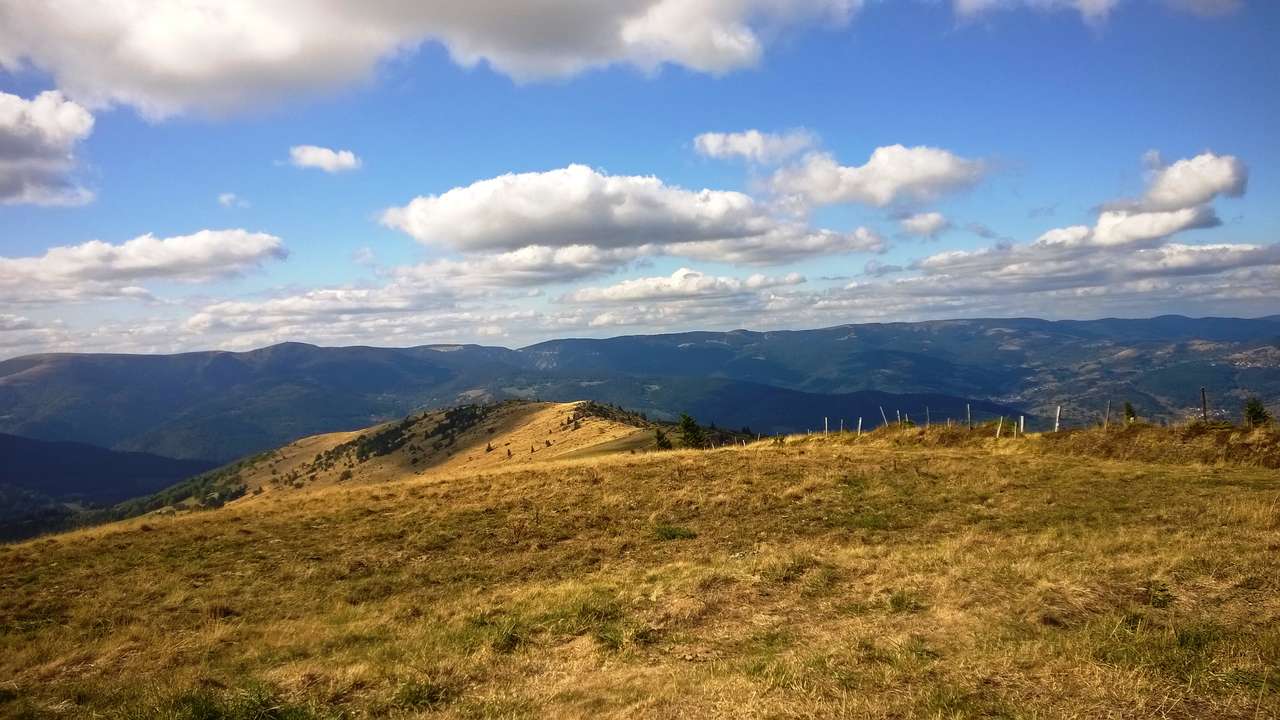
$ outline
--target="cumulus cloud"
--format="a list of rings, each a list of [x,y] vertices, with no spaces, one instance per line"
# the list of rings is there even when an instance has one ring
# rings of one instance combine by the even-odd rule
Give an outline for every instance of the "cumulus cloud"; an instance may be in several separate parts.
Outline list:
[[[780,277],[771,277],[760,274],[754,274],[744,279],[706,275],[698,271],[687,268],[680,268],[668,276],[629,279],[608,287],[584,288],[567,295],[562,299],[569,302],[591,303],[648,302],[659,300],[684,300],[700,298],[735,296],[775,287],[797,285],[805,282],[805,278],[796,272]]]
[[[524,287],[558,283],[611,273],[633,260],[653,252],[652,248],[622,248],[604,249],[588,245],[574,245],[565,247],[529,246],[508,252],[470,257],[461,260],[443,259],[400,268],[394,271],[396,277],[438,281],[461,286],[484,287]]]
[[[1140,209],[1154,211],[1167,211],[1187,208],[1207,203],[1220,196],[1241,197],[1247,189],[1248,170],[1244,163],[1235,156],[1224,156],[1206,152],[1189,159],[1184,159],[1166,166],[1155,157],[1154,175],[1144,196],[1137,204]]]
[[[98,298],[149,298],[151,293],[136,283],[152,280],[199,282],[236,275],[272,259],[284,259],[288,253],[279,237],[232,228],[228,230],[203,230],[190,235],[161,238],[149,234],[115,245],[98,240],[89,241],[79,245],[54,247],[37,257],[0,258],[0,301],[11,303],[40,303]]]
[[[586,268],[627,262],[638,254],[664,254],[731,263],[775,264],[811,256],[851,252],[879,252],[885,245],[876,233],[863,227],[848,233],[817,229],[772,215],[766,207],[744,193],[706,189],[691,190],[669,185],[652,176],[613,176],[579,165],[545,172],[510,174],[484,180],[437,195],[417,197],[405,206],[385,210],[382,222],[407,233],[424,244],[446,247],[464,253],[508,253],[479,261],[497,267],[518,266],[536,258],[565,266],[571,276]],[[586,258],[585,248],[596,248],[588,263],[569,262],[571,258]],[[551,249],[577,249],[556,255]]]
[[[506,174],[435,195],[418,197],[402,207],[384,210],[383,223],[407,233],[426,245],[446,247],[467,256],[462,260],[441,260],[419,266],[421,271],[468,278],[468,282],[500,288],[557,282],[610,272],[642,256],[673,255],[689,259],[753,265],[776,265],[815,256],[884,251],[884,241],[870,228],[857,228],[848,233],[817,229],[775,215],[744,192],[691,190],[667,184],[654,177],[610,176],[581,164],[541,173]]]
[[[741,158],[754,163],[771,164],[785,160],[814,146],[817,142],[816,136],[811,132],[801,129],[779,134],[765,133],[753,129],[741,132],[727,133],[713,132],[703,133],[695,137],[694,143],[696,151],[702,155],[718,159]]]
[[[93,194],[75,183],[71,175],[76,165],[75,152],[78,144],[91,134],[94,123],[93,115],[82,106],[65,98],[58,91],[47,91],[29,100],[0,91],[0,204],[76,205],[91,201]]]
[[[296,167],[320,169],[330,174],[358,169],[361,165],[361,159],[350,150],[334,150],[329,148],[311,145],[301,145],[290,148],[290,163]]]
[[[1243,244],[1193,245],[1169,241],[1180,232],[1221,224],[1208,202],[1218,197],[1244,194],[1247,175],[1238,159],[1207,154],[1166,166],[1158,163],[1141,200],[1108,203],[1092,226],[1082,225],[1051,229],[1029,244],[1003,244],[977,250],[958,250],[934,254],[912,264],[923,275],[906,281],[899,288],[917,287],[925,293],[996,294],[1110,287],[1148,279],[1217,274],[1252,267],[1280,264],[1280,246]]]
[[[773,191],[784,196],[794,196],[806,204],[817,205],[840,203],[856,203],[882,207],[898,202],[923,202],[976,185],[987,171],[983,161],[964,158],[944,149],[924,146],[908,147],[893,145],[877,148],[866,163],[860,166],[842,166],[829,153],[810,153],[797,165],[780,169],[771,180]]]
[[[888,248],[881,235],[863,226],[849,232],[815,229],[793,224],[780,226],[765,234],[746,238],[694,241],[669,244],[661,247],[663,253],[698,260],[753,265],[777,265],[817,256],[851,253],[881,253]]]
[[[1160,243],[1174,234],[1187,230],[1213,227],[1222,223],[1209,203],[1220,197],[1241,197],[1247,189],[1248,169],[1237,157],[1206,153],[1165,166],[1156,152],[1145,155],[1145,164],[1152,170],[1148,187],[1141,199],[1117,201],[1105,204],[1093,226],[1074,226],[1049,230],[1037,240],[1037,245],[1054,247],[1151,245]]]
[[[758,64],[767,38],[779,29],[802,24],[844,24],[863,0],[550,0],[534,3],[391,0],[360,4],[339,0],[276,0],[264,3],[247,0],[67,0],[55,3],[0,0],[0,67],[12,69],[29,63],[51,74],[62,89],[90,104],[125,103],[155,118],[191,109],[224,112],[298,93],[335,88],[369,77],[378,61],[434,40],[446,47],[454,61],[468,68],[482,63],[519,80],[568,76],[588,69],[623,63],[651,72],[667,62],[701,72],[722,73]]]
[[[904,232],[911,235],[932,239],[951,227],[951,223],[940,212],[927,212],[910,215],[901,219],[900,224]]]
[[[609,176],[582,165],[572,165],[558,170],[505,175],[449,190],[442,194],[415,198],[407,206],[388,209],[383,215],[383,223],[406,232],[422,243],[444,245],[460,251],[514,250],[527,245],[564,246],[634,247],[654,243],[753,236],[767,232],[775,224],[763,208],[742,192],[708,190],[692,191],[665,184],[654,176]]]

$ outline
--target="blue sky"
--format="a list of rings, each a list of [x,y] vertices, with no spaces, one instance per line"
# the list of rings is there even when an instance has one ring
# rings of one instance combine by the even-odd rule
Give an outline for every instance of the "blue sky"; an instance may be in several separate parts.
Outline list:
[[[483,8],[427,19],[405,36],[385,41],[389,21],[327,2],[298,0],[236,14],[193,27],[157,9],[140,22],[110,2],[85,2],[99,36],[75,34],[76,18],[0,2],[0,91],[10,96],[0,126],[0,356],[50,350],[167,351],[218,347],[240,349],[284,340],[385,345],[461,342],[519,345],[551,337],[745,327],[760,329],[983,315],[1065,317],[1144,316],[1170,312],[1253,316],[1280,312],[1280,201],[1276,35],[1280,5],[1222,0],[901,1],[691,2],[678,22],[643,26],[656,40],[595,48],[598,29],[551,18],[548,32],[511,30]],[[749,131],[807,136],[807,147],[764,161],[700,152],[697,135]],[[291,147],[349,150],[359,167],[333,172],[291,163]],[[759,52],[698,44],[727,31],[747,31]],[[417,231],[385,221],[385,213],[422,197]],[[367,28],[370,46],[331,48],[336,27]],[[636,0],[608,21],[626,27],[663,0]],[[902,220],[934,213],[939,230],[928,238],[906,232]],[[492,192],[469,187],[510,173],[517,178]],[[877,149],[900,145],[905,152],[868,165]],[[1049,231],[1073,228],[1069,240],[1043,241]],[[645,211],[609,216],[609,204]],[[582,196],[578,181],[606,188]],[[823,175],[815,158],[844,171]],[[279,27],[303,27],[282,43]],[[127,244],[149,234],[164,242]]]

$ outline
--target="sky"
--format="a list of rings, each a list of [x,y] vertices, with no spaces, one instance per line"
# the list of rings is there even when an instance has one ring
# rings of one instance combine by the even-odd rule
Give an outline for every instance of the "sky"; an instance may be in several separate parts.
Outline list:
[[[1280,3],[1259,0],[545,0],[536,3],[381,0],[65,0],[55,3],[0,0],[0,358],[40,352],[163,352],[253,348],[284,341],[391,346],[470,342],[517,347],[548,339],[691,330],[775,329],[963,317],[1145,317],[1169,313],[1249,317],[1280,313],[1280,49]]]

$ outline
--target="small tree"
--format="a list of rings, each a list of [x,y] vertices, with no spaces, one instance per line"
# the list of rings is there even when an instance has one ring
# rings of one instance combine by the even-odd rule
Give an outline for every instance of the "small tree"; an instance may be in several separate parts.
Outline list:
[[[679,430],[684,446],[690,448],[704,448],[707,444],[707,438],[705,432],[691,416],[682,413],[679,423]]]
[[[658,449],[667,450],[672,448],[672,444],[666,433],[661,428],[655,428],[655,442]]]
[[[1246,402],[1244,409],[1244,417],[1246,422],[1249,427],[1258,427],[1267,425],[1272,421],[1272,416],[1260,399],[1256,397],[1250,397]]]
[[[1135,409],[1130,402],[1126,401],[1124,404],[1124,414],[1127,424],[1131,424],[1136,421],[1137,417]]]

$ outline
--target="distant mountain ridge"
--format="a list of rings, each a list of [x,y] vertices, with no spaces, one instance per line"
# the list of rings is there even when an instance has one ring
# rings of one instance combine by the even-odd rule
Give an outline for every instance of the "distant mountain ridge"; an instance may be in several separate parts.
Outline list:
[[[246,352],[214,351],[163,355],[47,354],[0,361],[0,431],[47,440],[74,440],[120,450],[142,450],[171,457],[228,460],[312,434],[362,427],[420,410],[477,401],[519,398],[564,401],[586,399],[613,403],[664,419],[689,411],[704,422],[768,433],[816,428],[823,418],[877,417],[880,404],[917,415],[925,409],[954,417],[967,401],[986,416],[1016,412],[1047,419],[1060,404],[1067,424],[1082,424],[1097,419],[1107,400],[1132,402],[1144,418],[1180,418],[1198,407],[1198,387],[1207,386],[1215,411],[1235,413],[1245,395],[1255,394],[1272,404],[1280,400],[1280,316],[1253,319],[1162,317],[1140,320],[1049,321],[1034,319],[983,319],[843,325],[815,330],[699,332],[548,341],[519,349],[466,345],[431,345],[408,348],[320,347],[292,342]],[[864,393],[889,393],[877,401]]]

